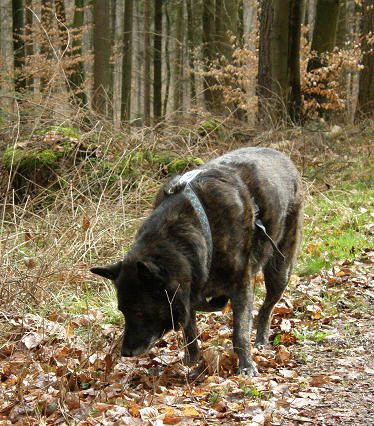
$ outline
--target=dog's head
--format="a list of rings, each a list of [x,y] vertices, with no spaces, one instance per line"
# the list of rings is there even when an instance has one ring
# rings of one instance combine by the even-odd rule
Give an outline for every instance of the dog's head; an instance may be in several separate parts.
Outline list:
[[[180,326],[184,326],[189,320],[189,285],[174,279],[167,270],[159,266],[153,261],[149,259],[145,260],[130,258],[108,266],[91,268],[91,272],[114,281],[117,292],[118,307],[125,317],[125,330],[121,352],[123,356],[136,356],[144,352],[165,333]]]

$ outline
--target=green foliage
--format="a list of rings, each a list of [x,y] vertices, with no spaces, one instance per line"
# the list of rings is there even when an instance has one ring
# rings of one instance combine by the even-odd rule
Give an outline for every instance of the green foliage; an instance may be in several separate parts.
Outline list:
[[[374,239],[369,224],[373,221],[372,214],[374,207],[374,193],[373,189],[359,181],[355,186],[343,185],[327,192],[314,197],[312,202],[307,203],[305,211],[304,240],[297,270],[300,275],[311,274],[319,271],[324,267],[328,268],[337,260],[353,259],[355,255],[364,249],[374,245]]]
[[[165,176],[171,176],[178,173],[182,173],[188,170],[204,164],[203,160],[197,157],[176,158],[173,154],[166,152],[154,152],[147,150],[139,151],[129,156],[124,157],[118,157],[113,161],[99,161],[96,173],[96,177],[108,179],[109,184],[115,183],[119,177],[125,178],[127,181],[135,183],[145,176],[152,178],[157,178]]]
[[[51,131],[53,131],[55,134],[60,135],[65,137],[79,139],[81,136],[80,132],[76,129],[68,127],[54,126],[52,126],[47,128],[40,131],[38,135],[43,135]]]
[[[55,165],[62,156],[62,152],[56,152],[51,149],[47,149],[42,151],[32,150],[29,151],[18,148],[15,148],[11,146],[6,149],[3,155],[2,159],[3,165],[9,170],[11,169],[12,165],[17,167],[21,170],[32,170],[47,166],[51,167]]]
[[[261,391],[257,390],[254,386],[249,385],[243,382],[241,382],[239,386],[246,398],[258,400],[262,399],[263,395],[262,395]]]
[[[198,133],[201,135],[207,135],[214,134],[217,136],[223,136],[224,132],[224,129],[221,122],[215,118],[201,122],[198,128]]]
[[[293,332],[291,333],[295,335],[295,336],[298,342],[304,342],[308,340],[316,342],[318,342],[322,341],[327,338],[330,334],[331,333],[326,333],[322,331],[316,330],[313,329],[307,326],[306,327],[300,328]]]

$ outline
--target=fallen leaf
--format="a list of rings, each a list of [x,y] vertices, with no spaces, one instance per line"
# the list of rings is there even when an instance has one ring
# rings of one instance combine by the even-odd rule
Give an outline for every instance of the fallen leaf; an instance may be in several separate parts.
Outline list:
[[[43,340],[43,336],[37,333],[32,331],[25,335],[21,338],[21,342],[25,347],[25,348],[29,350],[34,348],[38,346]]]

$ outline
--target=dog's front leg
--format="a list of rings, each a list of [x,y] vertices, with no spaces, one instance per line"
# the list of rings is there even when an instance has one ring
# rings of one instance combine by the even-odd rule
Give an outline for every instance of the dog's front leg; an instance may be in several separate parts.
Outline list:
[[[252,376],[257,376],[258,374],[257,370],[253,362],[251,354],[251,344],[250,340],[253,322],[252,316],[253,300],[253,284],[251,279],[245,277],[245,285],[231,297],[231,303],[233,314],[233,344],[234,350],[237,354],[239,359],[239,373]]]
[[[185,352],[184,361],[186,365],[193,365],[197,363],[199,359],[199,349],[197,339],[196,313],[193,310],[190,314],[189,320],[187,323],[183,328],[185,340]]]

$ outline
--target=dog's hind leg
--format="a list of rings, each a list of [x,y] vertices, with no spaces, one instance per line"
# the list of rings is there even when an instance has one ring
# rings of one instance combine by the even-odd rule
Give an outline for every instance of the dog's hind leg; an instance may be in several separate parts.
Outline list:
[[[285,232],[278,246],[285,258],[284,260],[275,252],[273,256],[266,264],[263,269],[266,289],[266,296],[258,314],[256,340],[254,344],[258,347],[268,343],[270,323],[273,309],[275,305],[281,298],[284,291],[287,286],[299,249],[301,239],[303,216],[303,211],[301,203],[286,219]]]
[[[231,303],[233,314],[233,347],[239,359],[239,373],[252,376],[259,375],[252,360],[251,353],[251,342],[250,342],[253,320],[252,316],[253,298],[253,284],[248,275],[248,270],[242,284],[241,288],[231,295]]]

